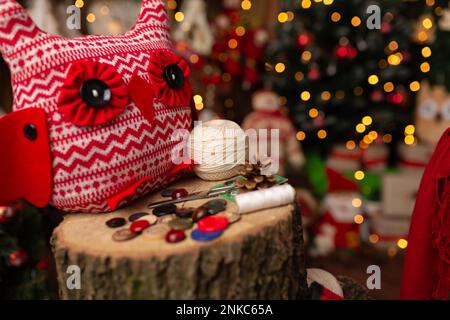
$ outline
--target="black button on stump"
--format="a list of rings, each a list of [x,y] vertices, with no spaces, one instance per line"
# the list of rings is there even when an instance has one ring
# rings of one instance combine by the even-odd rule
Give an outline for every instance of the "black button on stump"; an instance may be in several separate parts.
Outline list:
[[[96,79],[92,79],[86,81],[82,86],[80,92],[81,97],[86,104],[92,107],[99,108],[106,107],[104,106],[108,105],[112,98],[112,94],[107,84],[103,81]]]
[[[33,141],[37,139],[37,131],[36,127],[32,124],[28,124],[24,126],[24,130],[23,130],[25,137],[29,140]]]
[[[174,64],[167,66],[164,70],[164,78],[169,87],[173,89],[180,89],[183,87],[185,80],[184,75],[182,71],[178,65]]]

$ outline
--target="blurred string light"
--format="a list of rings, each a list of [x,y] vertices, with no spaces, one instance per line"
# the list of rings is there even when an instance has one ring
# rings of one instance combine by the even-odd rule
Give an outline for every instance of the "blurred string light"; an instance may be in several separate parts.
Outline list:
[[[75,5],[77,8],[83,8],[84,4],[84,1],[82,0],[76,0]]]
[[[243,0],[241,3],[241,8],[244,10],[250,10],[252,8],[252,4],[250,0]]]
[[[364,217],[360,214],[358,214],[354,216],[354,221],[355,223],[360,225],[361,224],[364,222]]]
[[[174,17],[177,22],[181,22],[185,20],[184,19],[185,17],[183,12],[179,11],[175,13]]]
[[[203,97],[202,96],[197,94],[196,96],[195,94],[193,98],[196,110],[200,111],[204,109]]]

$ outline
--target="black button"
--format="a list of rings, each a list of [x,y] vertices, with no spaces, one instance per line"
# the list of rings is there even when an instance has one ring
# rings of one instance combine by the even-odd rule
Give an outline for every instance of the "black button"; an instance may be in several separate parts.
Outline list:
[[[175,64],[174,64],[167,66],[164,70],[164,78],[169,87],[173,89],[180,89],[183,87],[185,80],[184,75],[181,69]]]
[[[109,104],[112,98],[112,94],[107,84],[103,81],[96,79],[92,79],[87,81],[81,86],[80,94],[84,102],[91,107],[100,108],[104,107]]]
[[[36,127],[32,124],[27,124],[26,126],[25,124],[23,131],[26,138],[32,141],[36,140],[37,138],[37,131]]]

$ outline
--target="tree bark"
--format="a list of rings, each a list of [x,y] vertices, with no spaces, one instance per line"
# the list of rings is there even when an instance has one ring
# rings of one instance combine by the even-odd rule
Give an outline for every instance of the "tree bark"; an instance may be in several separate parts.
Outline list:
[[[306,277],[301,220],[299,212],[291,205],[246,215],[238,222],[230,226],[220,238],[208,243],[198,243],[188,238],[180,244],[168,244],[161,240],[149,240],[143,235],[128,242],[121,243],[113,242],[111,236],[114,231],[105,226],[105,221],[116,216],[128,217],[131,213],[141,211],[151,202],[160,199],[159,195],[154,195],[128,208],[106,215],[91,215],[77,214],[67,215],[62,223],[53,233],[52,243],[57,269],[61,299],[303,299],[306,293]],[[70,265],[78,265],[81,270],[81,290],[69,290],[66,284],[69,275],[66,271]],[[192,192],[209,188],[213,184],[194,180],[180,182],[179,187],[183,187]],[[187,205],[200,206],[204,201],[187,203]],[[230,203],[227,210],[231,211],[235,210],[234,204]]]

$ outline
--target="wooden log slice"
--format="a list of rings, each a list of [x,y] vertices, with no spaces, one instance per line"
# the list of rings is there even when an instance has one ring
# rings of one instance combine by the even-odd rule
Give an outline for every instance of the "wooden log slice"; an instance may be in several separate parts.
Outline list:
[[[111,235],[117,230],[106,227],[105,222],[114,217],[128,217],[135,212],[148,211],[147,204],[163,198],[157,193],[128,207],[109,214],[68,214],[53,233],[52,245],[57,267],[60,295],[61,299],[302,299],[306,293],[306,277],[301,220],[300,215],[293,205],[258,212],[244,215],[241,220],[230,226],[220,238],[206,243],[197,242],[191,239],[188,230],[186,241],[172,245],[162,240],[152,240],[143,235],[126,242],[114,242]],[[218,183],[201,181],[194,179],[187,179],[174,186],[184,188],[191,192],[206,190]],[[75,290],[68,289],[67,280],[70,275],[66,271],[70,265],[77,265],[81,271],[81,289]],[[200,200],[179,205],[179,207],[200,206],[208,200]],[[229,203],[227,211],[232,212],[236,210],[235,203]]]

